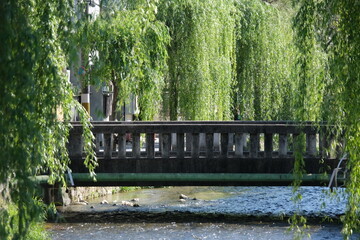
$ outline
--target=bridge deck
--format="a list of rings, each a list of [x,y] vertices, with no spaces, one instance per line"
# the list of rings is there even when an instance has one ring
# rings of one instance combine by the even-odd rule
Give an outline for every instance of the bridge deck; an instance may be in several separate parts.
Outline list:
[[[101,186],[128,185],[151,186],[186,185],[289,185],[294,179],[292,174],[294,163],[294,142],[299,140],[299,134],[305,134],[305,138],[303,156],[307,175],[303,175],[304,185],[326,185],[333,169],[337,166],[338,160],[330,148],[332,139],[330,132],[331,126],[319,125],[308,122],[300,124],[289,122],[250,122],[234,121],[218,122],[210,121],[192,122],[94,122],[92,131],[96,136],[96,149],[99,165],[95,171],[97,175],[97,182],[91,181],[83,164],[84,154],[82,150],[82,142],[81,138],[82,128],[79,123],[74,123],[69,138],[69,153],[75,186]]]

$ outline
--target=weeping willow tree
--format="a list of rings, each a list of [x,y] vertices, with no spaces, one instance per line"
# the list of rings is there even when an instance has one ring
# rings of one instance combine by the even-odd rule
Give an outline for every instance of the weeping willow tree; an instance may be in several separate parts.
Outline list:
[[[355,0],[324,0],[320,1],[308,0],[301,1],[297,17],[298,24],[294,23],[298,34],[298,39],[297,43],[301,52],[304,69],[304,75],[308,79],[317,78],[317,72],[306,71],[307,59],[311,59],[311,54],[314,49],[314,44],[315,40],[322,46],[328,57],[330,79],[325,86],[325,97],[323,101],[322,117],[337,125],[340,131],[345,131],[346,144],[345,149],[349,154],[348,167],[350,170],[350,176],[346,184],[346,190],[348,193],[348,202],[346,212],[344,218],[342,219],[344,223],[343,232],[348,239],[354,230],[360,231],[360,214],[359,210],[360,202],[360,163],[359,159],[360,153],[359,147],[360,143],[360,120],[359,122],[360,108],[359,96],[360,90],[360,20],[360,3]],[[300,116],[305,115],[300,112]],[[319,95],[314,97],[321,98]]]
[[[158,1],[104,0],[99,4],[103,7],[101,17],[95,21],[84,25],[75,43],[91,54],[93,66],[89,75],[94,83],[112,81],[117,88],[118,101],[124,101],[132,92],[139,97],[141,119],[151,119],[155,114],[163,96],[164,109],[171,119],[218,120],[231,118],[231,110],[239,119],[262,120],[290,119],[302,121],[307,120],[327,120],[334,123],[346,132],[346,150],[349,154],[350,179],[347,183],[348,202],[343,231],[349,237],[360,225],[359,207],[360,201],[360,147],[360,101],[358,97],[360,92],[360,3],[355,0],[301,0],[294,19],[295,39],[291,27],[291,12],[274,4],[270,5],[262,1],[238,0],[234,1],[218,0],[166,0]],[[0,180],[3,186],[2,197],[5,204],[0,209],[0,237],[6,239],[23,239],[33,221],[41,218],[41,207],[34,198],[37,185],[30,178],[41,172],[49,171],[52,180],[61,180],[67,164],[66,143],[69,127],[67,123],[72,102],[72,93],[64,72],[71,47],[69,42],[74,29],[69,19],[74,18],[69,2],[64,0],[52,2],[34,0],[30,1],[0,1],[0,75],[2,85],[0,89]],[[96,164],[90,156],[86,162],[92,171]],[[301,157],[297,157],[297,171],[301,173],[302,167]],[[57,114],[60,108],[65,121],[58,121]],[[87,129],[84,135],[89,143],[92,135]],[[86,147],[91,151],[91,144]]]
[[[86,47],[91,56],[90,60],[93,65],[90,75],[90,82],[95,85],[100,85],[104,82],[107,83],[111,82],[114,87],[115,100],[113,106],[113,112],[122,103],[128,101],[131,94],[137,96],[140,109],[139,118],[143,120],[151,120],[158,111],[161,100],[161,93],[164,84],[163,77],[166,67],[167,54],[166,47],[169,42],[169,37],[168,32],[164,25],[155,19],[156,5],[150,2],[136,1],[131,4],[126,1],[120,1],[122,9],[109,12],[108,7],[104,8],[102,14],[94,22],[84,26],[83,31],[79,32],[79,39],[84,41],[82,45]]]
[[[168,30],[163,23],[157,20],[155,16],[158,10],[158,0],[101,0],[99,5],[101,9],[99,17],[94,21],[88,21],[84,23],[81,30],[77,34],[77,44],[83,48],[85,52],[89,53],[89,58],[85,65],[91,65],[87,81],[99,88],[105,84],[113,86],[113,91],[112,112],[109,120],[116,120],[117,114],[124,103],[129,103],[130,100],[136,98],[138,110],[135,114],[136,119],[143,120],[152,120],[154,116],[158,115],[161,104],[161,96],[164,85],[164,75],[167,69],[167,46],[170,40]]]
[[[68,123],[71,106],[73,105],[73,94],[66,75],[67,60],[70,50],[69,39],[71,35],[72,25],[70,21],[72,14],[72,9],[68,1],[63,0],[55,1],[21,1],[5,0],[0,2],[0,38],[1,42],[0,51],[0,78],[1,82],[0,93],[0,181],[1,188],[0,227],[0,239],[25,239],[31,226],[43,217],[43,210],[36,197],[38,186],[33,177],[40,173],[48,172],[51,183],[56,180],[64,182],[64,173],[69,162],[66,147],[67,138],[70,127]],[[85,139],[91,149],[92,134],[85,124]],[[88,158],[87,163],[92,171],[96,163]]]
[[[277,119],[287,119],[301,121],[318,121],[325,120],[335,124],[340,133],[345,130],[346,136],[346,146],[345,151],[350,155],[348,167],[352,172],[347,183],[348,201],[346,213],[343,218],[344,224],[343,231],[348,238],[355,230],[359,230],[360,222],[359,206],[360,202],[360,180],[359,146],[360,142],[359,125],[359,79],[360,51],[359,26],[360,20],[359,11],[360,5],[358,1],[312,0],[303,0],[294,8],[293,25],[295,35],[293,39],[290,18],[284,15],[283,10],[277,11],[275,4],[269,5],[260,1],[237,1],[236,6],[238,10],[237,19],[236,52],[237,75],[236,88],[234,95],[234,113],[240,115],[239,119],[254,119],[258,120]],[[297,177],[301,179],[304,165],[301,154],[305,147],[305,137],[300,135],[294,143],[296,158],[294,171]],[[291,220],[295,224],[305,224],[306,220],[295,215]],[[295,181],[295,193],[300,181]],[[299,200],[302,196],[295,194],[295,198]],[[285,22],[279,21],[286,18]]]
[[[329,77],[327,71],[327,56],[323,50],[318,40],[319,36],[316,32],[316,18],[315,14],[316,4],[312,1],[307,1],[298,11],[294,19],[294,24],[296,32],[295,43],[299,52],[297,59],[297,65],[299,68],[299,73],[296,96],[295,97],[295,119],[299,121],[316,121],[323,120],[324,115],[321,114],[324,100],[324,91],[329,81]]]
[[[163,104],[166,115],[169,115],[171,120],[187,119],[192,120],[221,120],[230,118],[231,90],[234,75],[232,70],[234,53],[234,20],[233,16],[234,6],[232,1],[220,0],[162,0],[159,5],[159,9],[158,18],[166,24],[170,31],[171,41],[168,50],[169,57],[168,64],[169,72],[165,79],[164,99]]]
[[[292,93],[296,87],[296,70],[294,62],[296,51],[293,45],[293,38],[291,24],[291,9],[284,8],[278,9],[279,7],[260,1],[241,0],[243,1],[236,1],[236,7],[237,11],[236,18],[236,82],[233,94],[233,111],[236,118],[244,120],[280,120],[292,119],[294,115],[294,98]]]
[[[345,126],[346,140],[346,150],[349,154],[349,161],[348,166],[351,171],[349,180],[346,187],[348,193],[348,204],[344,222],[343,232],[348,236],[352,234],[354,230],[360,231],[360,212],[359,208],[360,204],[360,162],[359,158],[360,154],[360,123],[359,119],[360,113],[360,104],[359,100],[360,86],[360,5],[359,1],[353,0],[347,1],[343,0],[339,1],[330,1],[323,1],[322,9],[325,14],[325,18],[329,24],[329,32],[333,33],[331,40],[333,45],[330,50],[331,56],[331,73],[336,83],[333,89],[342,108],[343,122]]]

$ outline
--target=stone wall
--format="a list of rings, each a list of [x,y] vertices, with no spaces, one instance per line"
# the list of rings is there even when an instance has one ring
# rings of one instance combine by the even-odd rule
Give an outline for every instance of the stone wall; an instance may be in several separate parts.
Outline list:
[[[119,187],[69,187],[67,188],[60,188],[59,191],[59,198],[56,202],[56,204],[66,205],[75,204],[94,198],[101,197],[106,195],[113,194],[119,192],[121,188]]]

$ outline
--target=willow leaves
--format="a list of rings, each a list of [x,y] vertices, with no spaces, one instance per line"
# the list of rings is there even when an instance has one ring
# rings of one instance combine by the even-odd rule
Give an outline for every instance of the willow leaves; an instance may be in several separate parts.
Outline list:
[[[165,113],[169,115],[171,120],[185,119],[196,120],[221,120],[230,118],[231,92],[231,88],[233,81],[233,73],[232,69],[234,52],[234,28],[235,24],[233,16],[234,8],[232,1],[214,0],[199,1],[195,0],[188,0],[184,1],[176,0],[171,1],[162,1],[159,7],[159,19],[165,22],[169,30],[171,38],[170,46],[168,48],[169,57],[168,64],[169,70],[166,80],[166,87],[164,90],[164,105]]]

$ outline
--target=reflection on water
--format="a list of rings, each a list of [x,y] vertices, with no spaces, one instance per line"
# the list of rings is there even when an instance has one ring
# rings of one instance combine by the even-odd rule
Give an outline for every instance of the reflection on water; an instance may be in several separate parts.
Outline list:
[[[98,239],[102,240],[111,239],[292,239],[293,235],[286,232],[288,225],[281,223],[272,223],[246,222],[237,216],[252,216],[269,217],[290,216],[295,212],[310,217],[329,216],[336,219],[345,212],[346,196],[344,190],[339,190],[337,195],[331,195],[327,188],[315,187],[301,187],[300,191],[303,197],[302,201],[296,206],[291,200],[293,195],[291,187],[173,187],[160,189],[144,189],[132,192],[116,194],[105,198],[110,203],[105,205],[99,204],[104,198],[92,200],[87,206],[71,206],[60,209],[59,211],[76,213],[71,216],[79,216],[72,224],[49,224],[49,230],[53,235],[53,239]],[[312,225],[309,230],[312,239],[342,239],[340,225]],[[138,197],[140,206],[136,208],[132,207],[113,204],[115,202],[128,201]],[[179,194],[186,194],[190,198],[184,202],[179,201]],[[195,216],[206,216],[206,220],[201,219],[195,219]],[[184,217],[175,217],[182,214]]]

